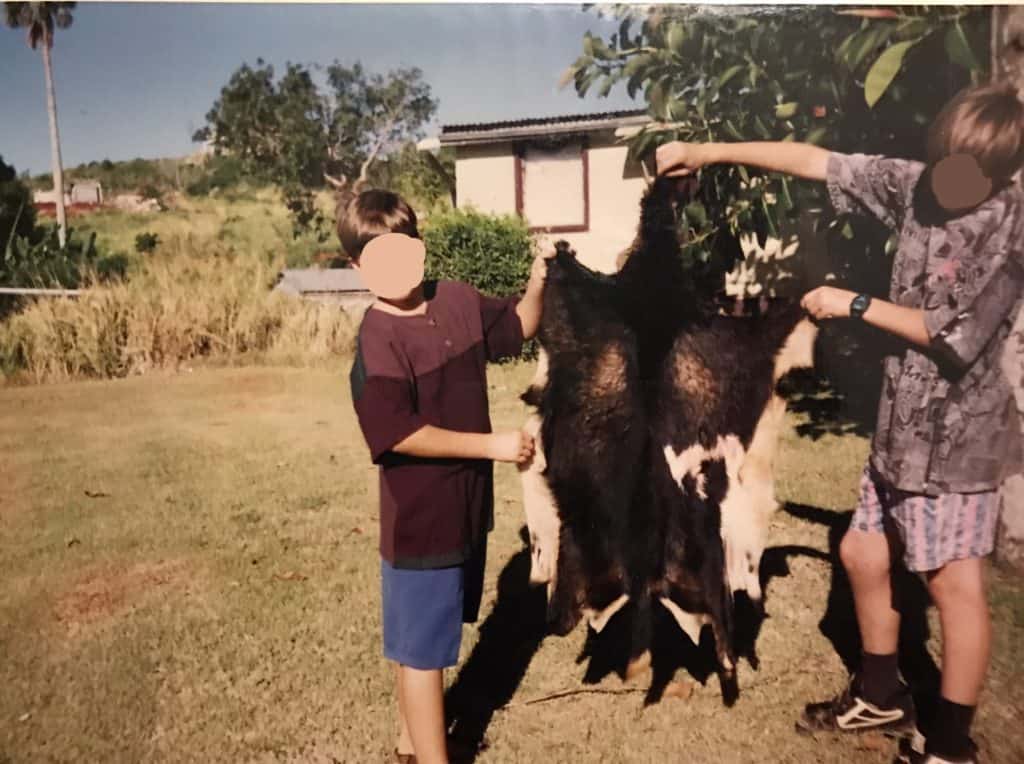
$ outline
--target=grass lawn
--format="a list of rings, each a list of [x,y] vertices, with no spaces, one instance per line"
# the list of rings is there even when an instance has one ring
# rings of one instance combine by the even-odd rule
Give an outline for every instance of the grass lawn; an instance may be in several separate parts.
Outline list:
[[[207,369],[185,374],[0,390],[0,762],[71,761],[385,761],[393,744],[394,710],[390,670],[381,657],[375,481],[348,399],[347,363],[333,370],[267,368]],[[470,667],[459,680],[460,696],[479,711],[495,706],[480,761],[887,762],[894,749],[885,739],[811,739],[795,735],[792,719],[804,702],[830,695],[844,680],[843,662],[818,625],[829,610],[829,634],[840,643],[853,626],[834,587],[828,545],[855,499],[855,485],[868,444],[855,436],[800,437],[790,428],[783,444],[778,493],[794,508],[775,517],[766,562],[769,613],[756,644],[761,668],[740,667],[740,700],[727,710],[715,680],[693,686],[681,671],[660,702],[643,707],[649,675],[624,682],[613,674],[592,685],[582,683],[588,665],[578,662],[586,631],[516,646],[532,617],[515,609],[536,600],[523,592],[522,513],[514,468],[497,466],[497,526],[491,541],[482,628],[466,627],[463,651]],[[1023,762],[1024,670],[1016,663],[1024,642],[1024,585],[996,575],[992,593],[997,635],[993,669],[978,721],[977,736],[988,762]],[[533,370],[514,365],[491,370],[492,404],[496,427],[517,426],[524,415],[516,396]]]

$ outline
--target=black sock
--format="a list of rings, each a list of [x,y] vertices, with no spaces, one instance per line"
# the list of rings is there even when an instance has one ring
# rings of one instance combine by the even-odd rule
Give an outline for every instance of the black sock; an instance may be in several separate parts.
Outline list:
[[[900,690],[902,686],[899,676],[897,654],[880,655],[863,652],[859,679],[861,691],[865,700],[877,706],[887,707],[892,699]]]
[[[948,760],[956,761],[968,759],[973,754],[973,747],[969,735],[976,707],[957,704],[941,696],[936,706],[934,719],[927,732],[926,743],[926,752]]]

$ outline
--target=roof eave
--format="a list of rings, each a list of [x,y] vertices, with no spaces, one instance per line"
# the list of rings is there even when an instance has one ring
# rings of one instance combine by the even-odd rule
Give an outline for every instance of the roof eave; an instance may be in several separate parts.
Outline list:
[[[561,125],[532,125],[520,127],[510,127],[488,130],[472,130],[444,133],[439,136],[439,145],[444,146],[459,146],[498,143],[549,135],[579,134],[606,131],[617,131],[624,127],[639,126],[649,123],[651,118],[645,114],[633,117],[629,117],[603,121],[566,123]]]

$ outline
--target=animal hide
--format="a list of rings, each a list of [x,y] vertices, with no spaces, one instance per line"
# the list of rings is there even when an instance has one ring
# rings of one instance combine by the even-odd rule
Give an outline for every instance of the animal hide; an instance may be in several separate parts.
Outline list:
[[[810,366],[816,329],[793,303],[755,319],[708,315],[690,300],[677,231],[678,211],[687,201],[686,189],[672,179],[657,179],[643,199],[638,236],[622,269],[615,275],[600,274],[583,267],[563,241],[549,264],[539,341],[542,349],[537,375],[522,398],[537,409],[526,424],[538,441],[535,461],[520,468],[533,556],[531,580],[548,585],[548,619],[554,633],[567,635],[584,616],[597,632],[628,602],[632,602],[631,656],[638,657],[650,647],[653,602],[661,603],[696,644],[704,623],[712,626],[722,676],[735,676],[734,593],[741,591],[760,603],[759,565],[775,503],[772,476],[775,449],[786,405],[775,393],[776,382],[792,367]]]

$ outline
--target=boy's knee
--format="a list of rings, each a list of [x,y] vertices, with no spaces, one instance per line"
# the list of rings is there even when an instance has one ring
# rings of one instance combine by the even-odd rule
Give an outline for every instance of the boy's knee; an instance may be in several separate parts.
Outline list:
[[[844,535],[839,548],[839,557],[848,575],[853,576],[868,576],[877,577],[888,576],[890,569],[890,563],[888,547],[884,534],[878,533],[871,533],[852,529]]]
[[[980,561],[976,560],[965,560],[951,563],[932,573],[927,578],[929,592],[937,607],[941,609],[951,606],[985,605],[986,599]]]

